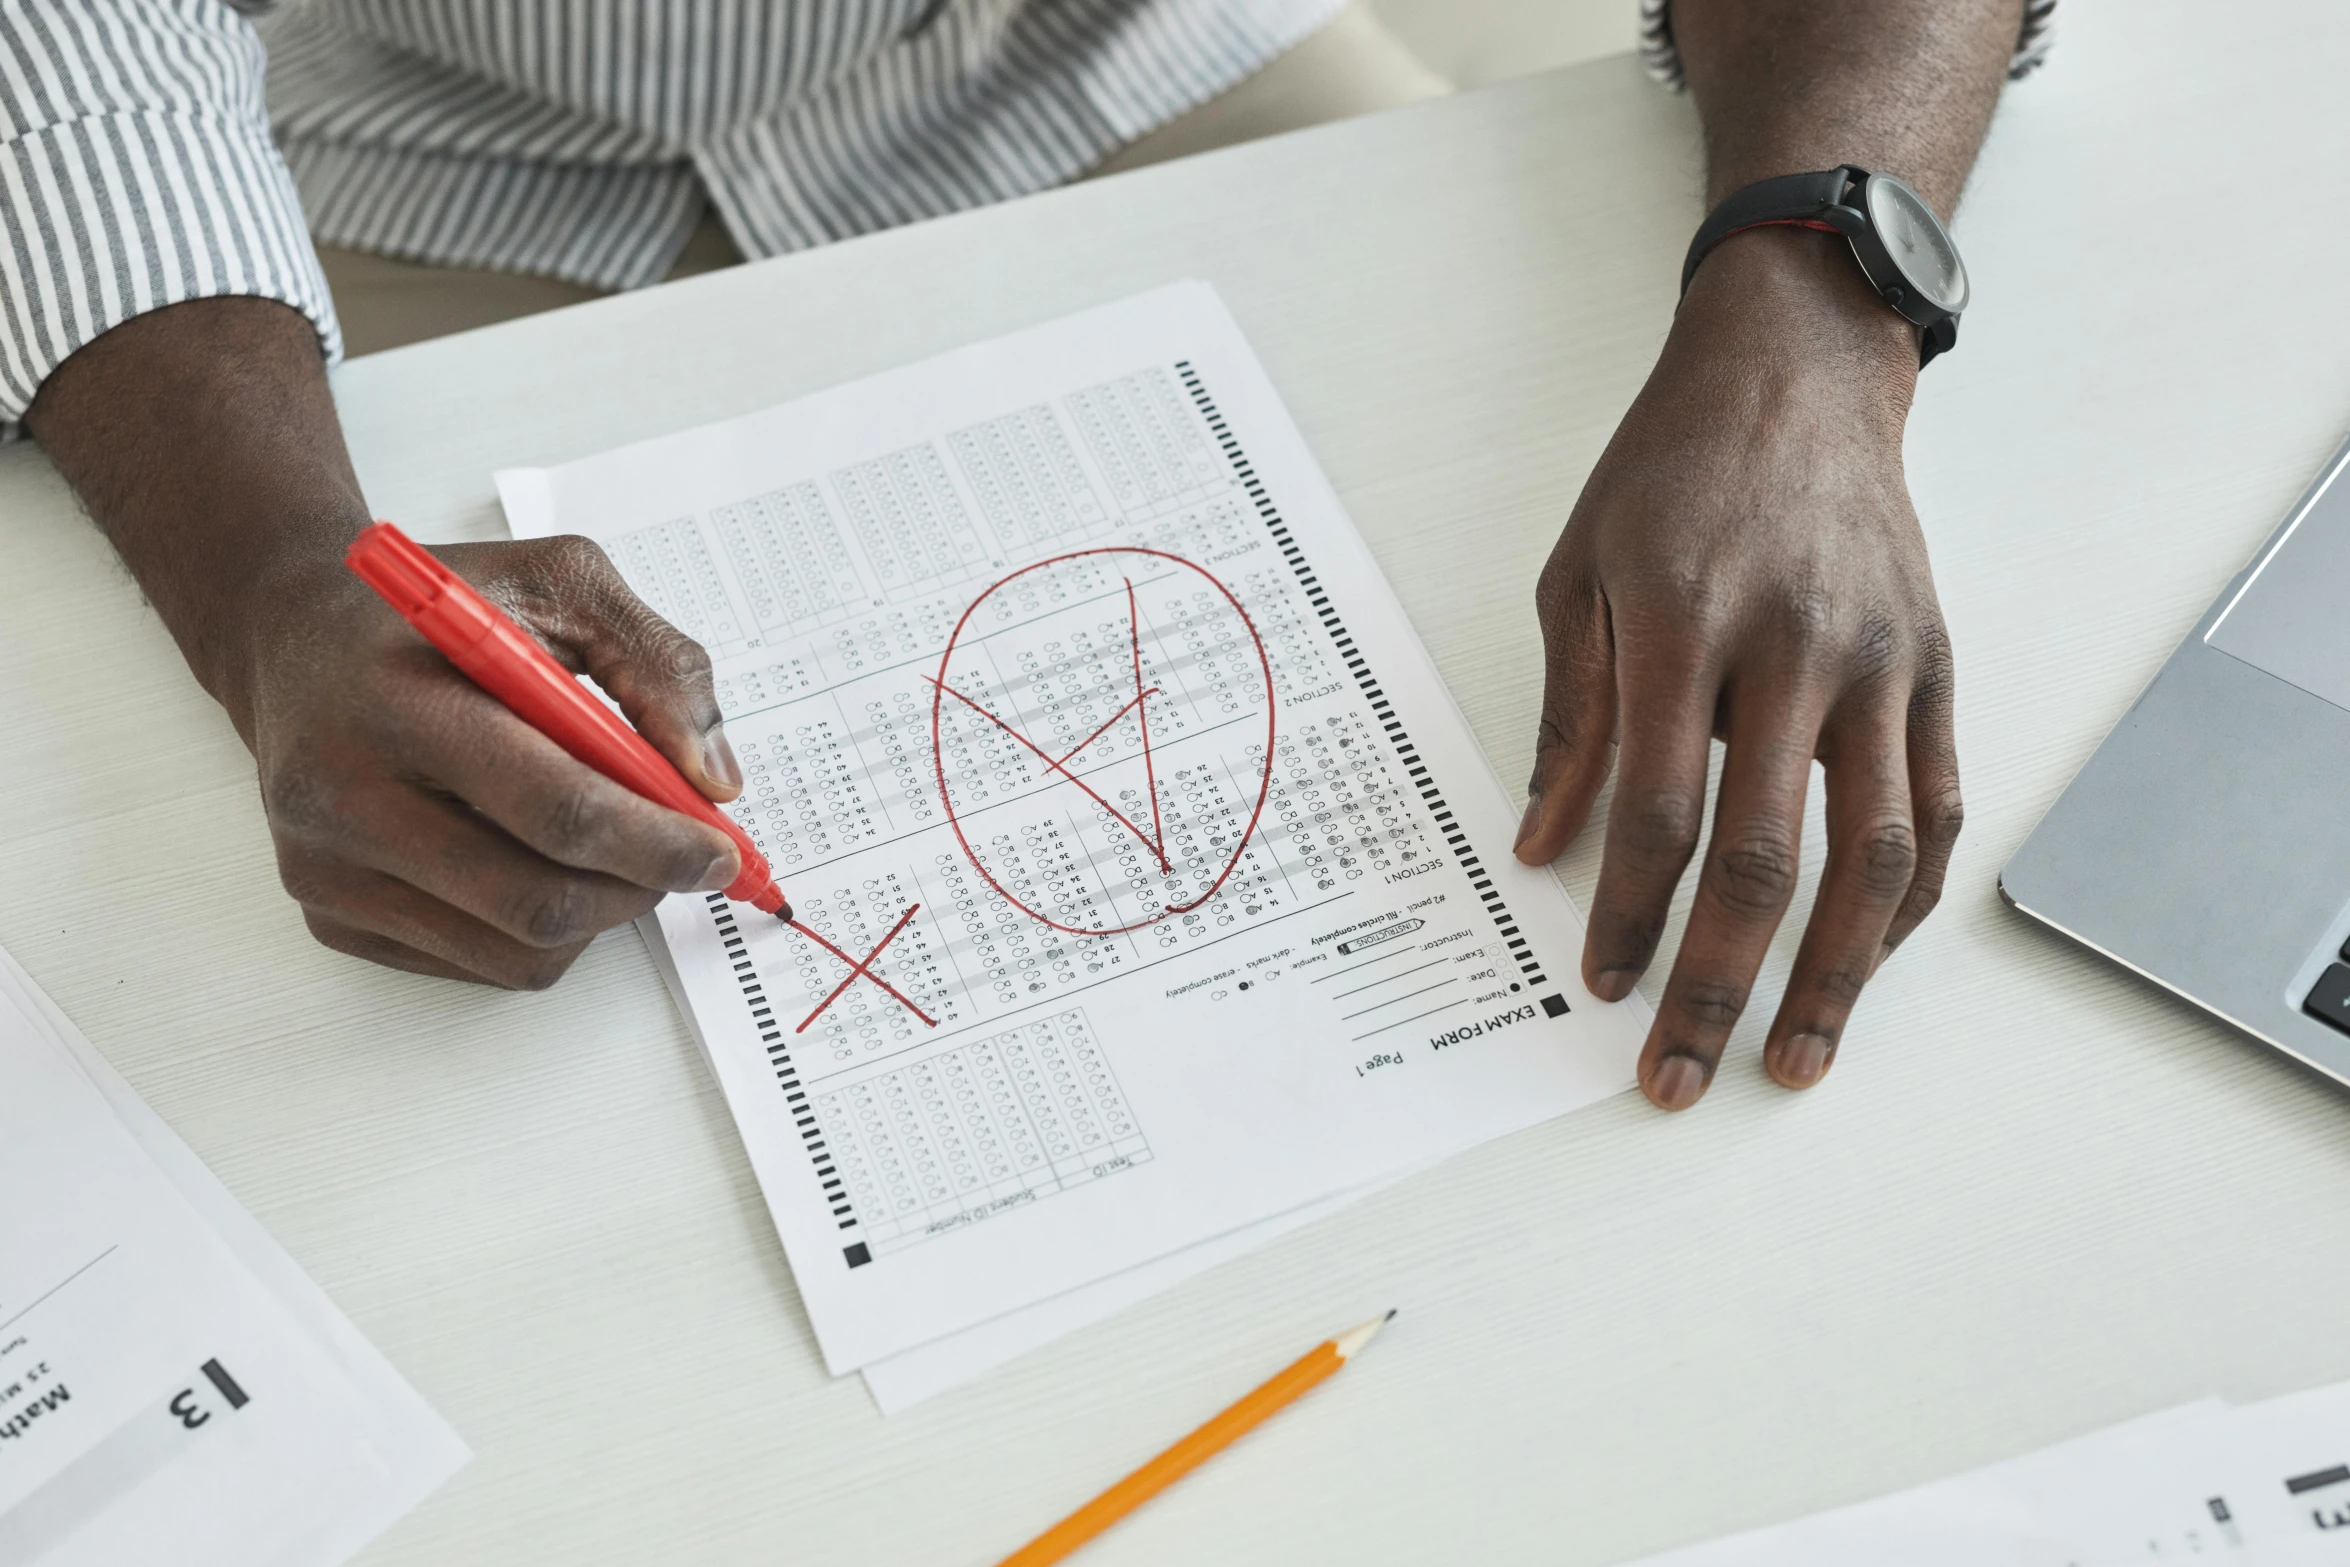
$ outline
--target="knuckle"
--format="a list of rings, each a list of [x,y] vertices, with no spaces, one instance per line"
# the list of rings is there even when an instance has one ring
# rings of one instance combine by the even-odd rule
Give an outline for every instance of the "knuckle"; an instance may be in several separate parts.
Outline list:
[[[1583,748],[1589,726],[1572,708],[1551,704],[1546,706],[1538,722],[1534,770],[1529,787],[1533,793],[1541,793],[1550,774]]]
[[[712,666],[708,653],[700,643],[660,621],[655,620],[665,634],[657,637],[651,650],[649,659],[652,672],[667,682],[693,688],[707,687],[711,682]]]
[[[1563,543],[1554,551],[1538,574],[1535,583],[1535,600],[1539,625],[1547,629],[1568,624],[1575,620],[1591,594],[1587,576],[1578,564],[1570,558]]]
[[[1735,1024],[1744,1011],[1748,993],[1745,987],[1728,980],[1708,979],[1693,981],[1684,986],[1676,998],[1677,1007],[1692,1021],[1706,1028],[1727,1028]]]
[[[1852,672],[1860,681],[1872,684],[1890,677],[1901,666],[1904,656],[1904,637],[1893,617],[1873,610],[1862,617],[1852,637],[1849,655]]]
[[[1864,890],[1881,895],[1897,895],[1906,889],[1914,876],[1919,859],[1916,835],[1907,819],[1889,818],[1865,826],[1856,839],[1856,875]]]
[[[1922,823],[1924,842],[1938,856],[1947,856],[1962,832],[1966,814],[1962,799],[1954,786],[1936,791],[1927,803]]]
[[[1774,619],[1783,637],[1799,651],[1817,650],[1830,644],[1837,629],[1837,607],[1833,596],[1825,586],[1815,581],[1798,580],[1783,587],[1774,608]]]
[[[1627,847],[1644,856],[1657,858],[1685,856],[1696,840],[1702,825],[1703,801],[1687,790],[1668,787],[1640,790],[1626,804],[1621,830]]]
[[[529,887],[520,895],[510,925],[532,948],[548,949],[566,947],[595,933],[595,891],[581,878],[565,876],[546,884]]]
[[[592,602],[618,577],[603,549],[593,541],[580,535],[560,535],[533,542],[501,584],[503,596],[529,620],[553,626],[565,623],[567,615]]]
[[[1748,917],[1771,916],[1780,912],[1793,894],[1797,871],[1794,847],[1782,836],[1759,834],[1732,841],[1711,856],[1709,881],[1715,901],[1731,914]]]
[[[1955,693],[1955,665],[1947,632],[1938,619],[1931,619],[1914,632],[1918,650],[1911,705],[1913,713],[1940,714],[1949,708]]]
[[[342,820],[341,789],[320,770],[305,759],[280,763],[264,770],[261,787],[265,811],[274,829],[304,838],[324,833]]]
[[[1848,1010],[1856,1003],[1870,976],[1869,969],[1849,963],[1836,963],[1815,976],[1814,985],[1820,997],[1837,1009]],[[1822,1026],[1812,1030],[1833,1038],[1833,1031]]]
[[[1645,967],[1661,939],[1664,927],[1661,917],[1622,910],[1595,909],[1588,938],[1591,949],[1605,969]]]
[[[582,535],[567,534],[552,537],[544,541],[542,552],[545,563],[551,574],[565,583],[597,582],[617,575],[607,554],[596,542]]]
[[[325,863],[306,855],[285,853],[281,851],[278,858],[279,880],[287,895],[304,908],[315,929],[318,915],[315,911],[333,906],[339,901],[334,895],[336,877]]]
[[[1697,622],[1710,622],[1722,607],[1722,595],[1713,563],[1697,553],[1668,559],[1653,574],[1652,587],[1679,613]]]
[[[560,786],[542,802],[538,822],[541,847],[552,858],[575,864],[591,856],[605,838],[602,817],[590,788],[581,782]]]
[[[1572,570],[1561,560],[1561,552],[1555,550],[1538,572],[1535,583],[1535,604],[1539,619],[1545,624],[1568,607],[1572,599]]]
[[[1949,633],[1937,609],[1930,598],[1922,605],[1915,634],[1921,669],[1934,671],[1947,681],[1954,664]]]
[[[1627,572],[1629,593],[1617,616],[1628,628],[1628,635],[1655,646],[1684,648],[1697,653],[1720,648],[1731,636],[1734,624],[1733,609],[1714,568],[1703,559],[1671,559]]]

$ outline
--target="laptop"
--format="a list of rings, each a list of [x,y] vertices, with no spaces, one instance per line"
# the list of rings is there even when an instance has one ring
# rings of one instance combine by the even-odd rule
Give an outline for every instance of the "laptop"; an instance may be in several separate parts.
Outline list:
[[[2334,1078],[2350,1083],[2350,739],[2350,442],[2325,467],[2243,572],[2230,583],[2003,870],[2000,891],[2012,906]]]

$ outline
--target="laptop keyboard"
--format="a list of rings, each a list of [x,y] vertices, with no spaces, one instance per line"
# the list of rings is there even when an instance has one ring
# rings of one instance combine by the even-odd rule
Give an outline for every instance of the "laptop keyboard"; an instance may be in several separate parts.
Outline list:
[[[2328,966],[2312,987],[2302,1005],[2305,1013],[2346,1032],[2350,1032],[2350,961],[2336,961]],[[2341,958],[2350,960],[2350,943],[2346,943]]]

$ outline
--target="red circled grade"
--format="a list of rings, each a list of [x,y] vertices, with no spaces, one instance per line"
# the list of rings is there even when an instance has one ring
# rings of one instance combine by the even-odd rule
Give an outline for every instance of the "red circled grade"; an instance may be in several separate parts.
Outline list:
[[[1210,571],[1179,555],[1139,546],[1109,546],[1069,552],[1038,561],[998,580],[979,595],[963,613],[948,640],[934,678],[931,721],[934,769],[945,814],[966,859],[990,888],[1030,918],[1053,929],[1080,936],[1108,936],[1143,929],[1207,904],[1231,877],[1258,828],[1271,786],[1277,726],[1275,690],[1265,643],[1236,595]],[[1078,746],[1057,756],[1021,732],[1013,723],[950,683],[949,668],[975,615],[994,596],[1029,574],[1095,557],[1125,557],[1137,568],[1156,562],[1168,563],[1203,580],[1229,605],[1247,633],[1264,682],[1265,718],[1263,761],[1248,822],[1222,867],[1199,896],[1127,924],[1090,928],[1064,923],[1022,901],[995,876],[968,838],[948,780],[943,747],[943,711],[950,701],[978,713],[1031,752],[1041,778],[1056,774],[1106,813],[1117,830],[1135,837],[1156,860],[1163,874],[1171,874],[1159,805],[1149,703],[1162,693],[1142,683],[1142,621],[1131,577],[1125,583],[1133,690],[1127,702]],[[1152,817],[1147,824],[1120,813],[1067,764],[1130,712],[1136,713]]]

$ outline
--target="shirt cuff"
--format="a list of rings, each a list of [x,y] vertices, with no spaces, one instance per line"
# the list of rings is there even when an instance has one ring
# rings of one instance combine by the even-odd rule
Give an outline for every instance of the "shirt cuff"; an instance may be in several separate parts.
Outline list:
[[[1653,79],[1675,91],[1686,88],[1685,76],[1672,31],[1669,0],[1640,0],[1639,46],[1642,62]],[[2029,75],[2043,63],[2052,43],[2052,29],[2056,0],[2027,0],[2018,38],[2007,70],[2010,81]]]
[[[199,297],[244,296],[274,299],[299,310],[311,321],[329,363],[341,357],[340,327],[290,179],[263,122],[224,112],[157,107],[82,115],[62,114],[0,138],[0,439],[12,438],[45,379],[71,354],[106,331],[150,310]]]

